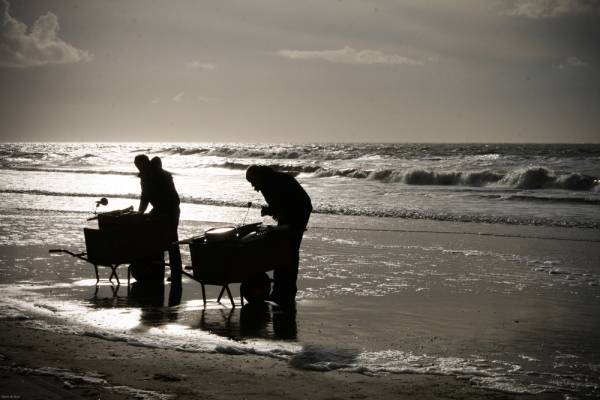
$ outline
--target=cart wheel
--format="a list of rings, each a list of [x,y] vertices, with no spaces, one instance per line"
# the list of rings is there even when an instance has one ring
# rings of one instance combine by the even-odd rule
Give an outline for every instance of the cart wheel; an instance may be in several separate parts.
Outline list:
[[[266,273],[262,273],[254,276],[241,283],[241,292],[246,300],[250,303],[257,303],[266,301],[271,291],[271,280]]]
[[[137,282],[144,283],[164,282],[165,267],[163,254],[138,260],[132,263],[129,268],[132,276],[135,278]]]

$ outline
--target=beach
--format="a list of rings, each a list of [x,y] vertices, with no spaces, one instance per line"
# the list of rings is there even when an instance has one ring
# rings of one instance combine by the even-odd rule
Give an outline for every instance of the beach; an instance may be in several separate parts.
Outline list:
[[[600,294],[600,225],[598,180],[600,147],[593,145],[502,145],[336,144],[316,145],[182,144],[1,144],[0,149],[0,360],[2,367],[2,396],[26,398],[275,398],[533,398],[582,399],[599,397],[600,343],[598,337]],[[101,267],[97,283],[92,264],[64,253],[49,253],[51,249],[66,249],[76,254],[87,251],[82,228],[97,228],[96,213],[138,206],[140,188],[132,158],[141,153],[162,157],[164,167],[171,172],[181,199],[180,240],[200,235],[210,228],[254,223],[275,224],[273,218],[259,216],[264,200],[244,178],[244,169],[253,164],[267,165],[295,176],[312,198],[313,212],[302,242],[295,311],[269,303],[241,306],[239,285],[231,284],[235,308],[226,296],[218,303],[219,286],[208,286],[206,307],[199,284],[185,276],[181,287],[170,285],[168,267],[164,282],[150,286],[127,280],[127,264],[117,268],[120,283],[109,281],[110,269]],[[191,264],[189,247],[180,245],[184,267]],[[101,197],[107,197],[107,205],[98,205]]]
[[[303,243],[296,314],[278,310],[272,304],[256,310],[231,306],[227,300],[216,303],[217,287],[210,288],[208,308],[203,308],[198,284],[185,277],[180,303],[171,306],[170,284],[166,283],[163,296],[136,296],[136,286],[116,288],[107,281],[108,270],[101,270],[102,281],[96,287],[91,265],[70,257],[49,255],[44,245],[2,247],[3,304],[2,353],[3,375],[12,396],[47,390],[59,399],[63,392],[107,398],[161,398],[172,395],[176,398],[310,398],[517,398],[574,398],[598,395],[594,366],[598,365],[597,308],[600,297],[596,261],[600,252],[598,231],[585,229],[520,227],[413,221],[395,222],[395,228],[320,227],[315,220]],[[182,231],[190,233],[220,224],[216,222],[183,223]],[[53,277],[59,265],[61,277]]]

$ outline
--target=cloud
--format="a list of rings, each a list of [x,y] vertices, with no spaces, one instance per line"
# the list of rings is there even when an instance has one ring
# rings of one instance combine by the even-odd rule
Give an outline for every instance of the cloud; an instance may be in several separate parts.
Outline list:
[[[502,14],[512,16],[531,18],[554,18],[571,14],[584,14],[589,13],[600,14],[600,2],[597,0],[514,0],[509,2],[502,2],[503,8]]]
[[[577,57],[571,56],[572,57],[567,57],[563,62],[559,63],[556,67],[559,69],[564,69],[568,67],[577,68],[586,67],[590,64],[582,60]]]
[[[161,101],[160,97],[156,97],[152,99],[151,102],[153,104],[157,104],[161,102]]]
[[[336,63],[363,65],[379,64],[398,65],[423,65],[423,62],[394,54],[386,54],[376,50],[356,50],[347,46],[341,49],[335,50],[307,51],[301,50],[281,50],[276,53],[279,55],[291,59],[295,59],[308,60],[312,59],[325,60],[329,62]]]
[[[59,29],[58,17],[51,12],[38,17],[30,28],[10,15],[10,4],[5,0],[0,0],[0,67],[18,67],[22,68],[43,66],[49,64],[64,64],[92,60],[92,55],[86,51],[75,48],[57,36]]]
[[[186,67],[190,69],[194,69],[211,70],[215,69],[215,65],[211,63],[202,63],[199,61],[195,60],[190,62],[186,63]]]
[[[184,99],[184,92],[181,92],[177,94],[171,99],[175,102],[182,102]]]

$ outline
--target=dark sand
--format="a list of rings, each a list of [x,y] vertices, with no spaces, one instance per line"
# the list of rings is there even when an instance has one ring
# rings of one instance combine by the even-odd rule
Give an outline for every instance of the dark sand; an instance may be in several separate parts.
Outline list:
[[[173,350],[143,348],[96,338],[64,335],[21,327],[19,321],[7,321],[0,327],[0,369],[1,395],[3,399],[59,399],[82,398],[120,399],[131,398],[159,399],[164,398],[191,399],[366,399],[398,398],[403,399],[510,399],[516,398],[541,399],[562,398],[557,394],[550,394],[518,396],[475,388],[468,383],[451,377],[409,374],[372,376],[334,371],[324,373],[294,369],[288,362],[253,356],[194,353],[189,353]],[[44,374],[49,372],[40,368],[63,368],[75,375],[69,376],[64,372],[50,371],[54,376]],[[81,376],[89,375],[92,370],[97,379],[86,382]]]

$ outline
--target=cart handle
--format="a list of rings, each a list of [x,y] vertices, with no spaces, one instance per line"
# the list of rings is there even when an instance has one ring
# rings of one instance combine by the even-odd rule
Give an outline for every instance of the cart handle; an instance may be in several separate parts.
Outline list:
[[[59,248],[60,249],[49,249],[49,253],[65,253],[71,255],[71,256],[80,258],[86,256],[86,254],[85,252],[79,253],[74,253],[68,250]]]

